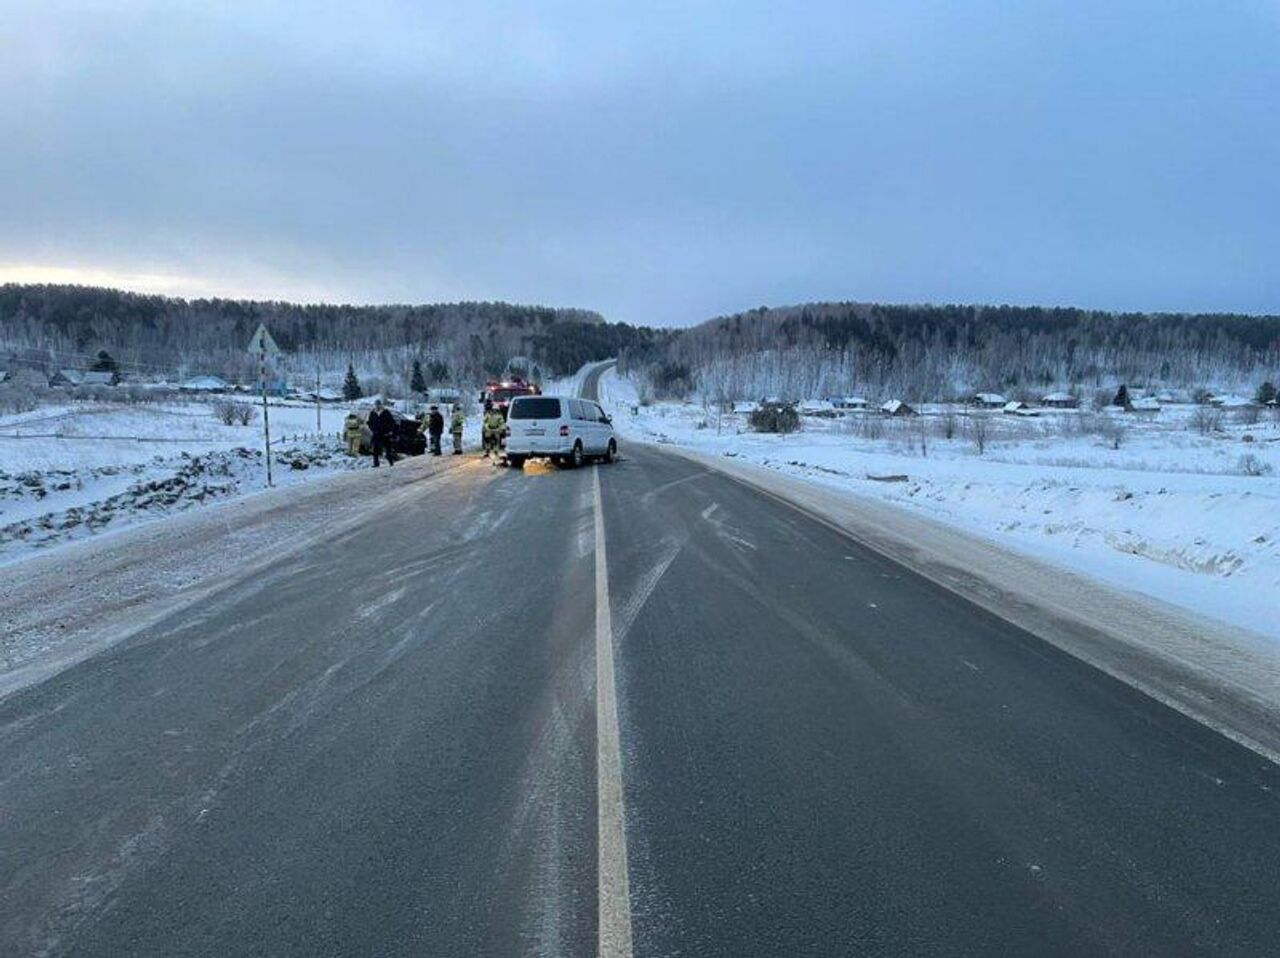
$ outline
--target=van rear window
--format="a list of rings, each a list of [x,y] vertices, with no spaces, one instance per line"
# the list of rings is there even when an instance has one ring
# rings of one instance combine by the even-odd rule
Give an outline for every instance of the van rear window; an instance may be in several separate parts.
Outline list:
[[[556,398],[544,397],[523,397],[516,400],[510,405],[509,418],[514,419],[556,419],[560,417],[560,400]]]

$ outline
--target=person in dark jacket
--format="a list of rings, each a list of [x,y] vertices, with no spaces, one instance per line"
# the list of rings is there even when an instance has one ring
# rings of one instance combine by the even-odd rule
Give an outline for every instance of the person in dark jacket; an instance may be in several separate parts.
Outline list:
[[[385,454],[389,466],[393,466],[396,457],[394,451],[394,438],[396,426],[395,419],[389,410],[385,408],[381,400],[376,400],[373,409],[369,416],[368,424],[372,434],[372,444],[373,464],[375,468],[380,465],[379,454]]]
[[[430,447],[432,455],[437,456],[442,455],[441,440],[444,427],[444,419],[437,406],[431,405],[428,420],[428,427],[430,439]]]

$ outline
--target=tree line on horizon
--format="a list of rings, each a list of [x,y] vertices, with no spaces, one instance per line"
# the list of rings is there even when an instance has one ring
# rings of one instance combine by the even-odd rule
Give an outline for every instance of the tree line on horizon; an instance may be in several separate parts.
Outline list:
[[[1100,387],[1125,382],[1138,387],[1230,387],[1274,378],[1280,369],[1280,317],[1227,314],[1116,313],[1071,308],[829,303],[776,308],[763,307],[710,320],[683,332],[658,355],[640,363],[656,393],[682,394],[694,391],[730,400],[776,395],[794,398],[866,393],[918,401],[958,399],[977,390],[1035,392],[1056,387]]]
[[[609,324],[595,311],[482,302],[418,305],[300,305],[285,302],[179,298],[76,286],[7,284],[0,287],[0,364],[32,365],[50,371],[64,366],[85,367],[103,349],[115,358],[122,373],[133,378],[180,377],[207,373],[238,381],[254,379],[256,363],[245,349],[258,324],[265,324],[284,354],[283,365],[302,377],[318,367],[328,374],[353,362],[368,375],[392,380],[410,376],[414,360],[438,382],[473,382],[501,372],[513,356],[531,356],[553,374],[569,373],[600,352],[618,351],[644,334],[623,324]]]
[[[175,298],[88,287],[9,284],[0,287],[0,364],[87,365],[105,348],[128,377],[213,373],[234,380],[252,380],[256,369],[244,347],[259,323],[266,324],[300,377],[321,369],[338,383],[350,364],[365,378],[408,389],[415,362],[429,385],[474,383],[501,372],[513,356],[529,356],[551,376],[568,374],[590,361],[616,356],[660,394],[685,395],[695,391],[724,398],[807,397],[865,392],[921,401],[954,398],[969,390],[1032,390],[1057,386],[1224,386],[1276,378],[1280,370],[1280,317],[1225,314],[1124,313],[1049,307],[896,305],[847,302],[751,309],[678,330],[608,322],[596,311],[498,303],[356,306]]]

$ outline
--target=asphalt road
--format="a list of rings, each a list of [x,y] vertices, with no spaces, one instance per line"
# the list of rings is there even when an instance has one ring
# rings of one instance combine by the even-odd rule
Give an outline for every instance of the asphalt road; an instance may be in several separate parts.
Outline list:
[[[0,955],[596,955],[603,886],[624,878],[622,902],[635,956],[1275,954],[1280,934],[1280,770],[1261,758],[879,556],[782,502],[677,457],[625,446],[623,462],[580,470],[497,470],[475,461],[422,483],[421,499],[384,508],[372,497],[368,519],[151,625],[121,644],[0,702]],[[619,746],[602,736],[597,667],[600,649],[612,648]],[[601,839],[617,811],[625,821],[625,852]],[[620,748],[621,806],[607,785],[611,749]],[[612,615],[596,618],[601,581]]]

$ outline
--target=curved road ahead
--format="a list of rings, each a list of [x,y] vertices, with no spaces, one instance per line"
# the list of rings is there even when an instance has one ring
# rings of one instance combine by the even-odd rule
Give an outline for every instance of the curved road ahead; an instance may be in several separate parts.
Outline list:
[[[443,470],[424,460],[420,499],[370,500],[367,521],[240,579],[79,665],[0,701],[0,955],[710,956],[1275,954],[1280,935],[1280,773],[1267,761],[885,559],[777,499],[655,448],[624,447],[622,463],[579,470],[496,470],[474,459]]]

